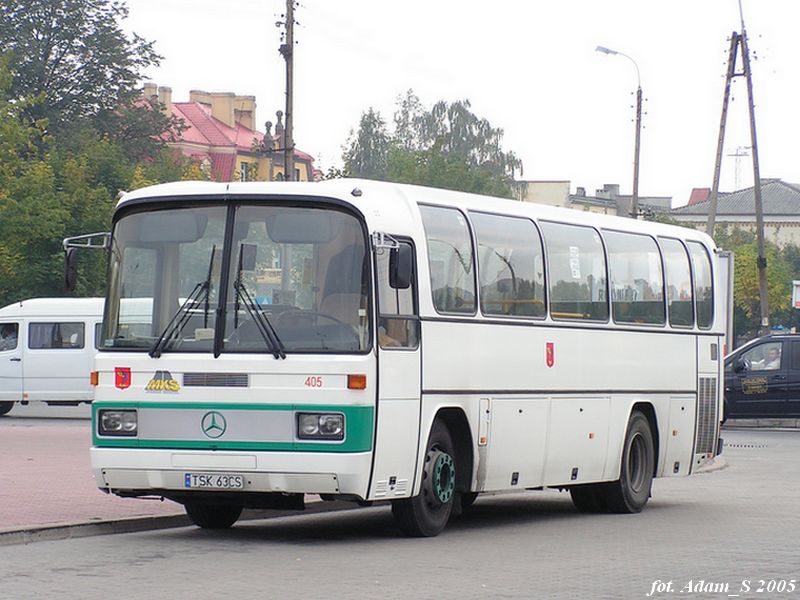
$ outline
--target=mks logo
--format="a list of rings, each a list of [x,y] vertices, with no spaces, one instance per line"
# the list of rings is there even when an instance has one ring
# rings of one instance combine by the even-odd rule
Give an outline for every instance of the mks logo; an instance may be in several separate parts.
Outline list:
[[[156,392],[177,392],[181,389],[179,383],[174,379],[172,377],[169,371],[159,370],[154,375],[145,388],[145,391]]]

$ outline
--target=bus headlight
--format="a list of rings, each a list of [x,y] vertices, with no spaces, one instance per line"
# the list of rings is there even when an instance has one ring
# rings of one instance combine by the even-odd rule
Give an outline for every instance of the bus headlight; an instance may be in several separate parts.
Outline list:
[[[297,435],[299,439],[312,439],[340,441],[344,439],[344,415],[339,413],[297,413],[297,420],[298,431]]]
[[[98,411],[98,434],[110,436],[136,436],[138,433],[138,416],[136,410],[116,410],[102,409]]]

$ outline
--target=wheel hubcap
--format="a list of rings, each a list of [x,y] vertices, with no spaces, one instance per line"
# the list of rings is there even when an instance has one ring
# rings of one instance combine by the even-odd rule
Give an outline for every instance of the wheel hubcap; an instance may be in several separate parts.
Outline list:
[[[453,459],[448,453],[435,449],[428,453],[428,458],[426,466],[426,476],[425,480],[428,500],[434,505],[440,505],[447,504],[453,498],[455,487],[455,468]]]

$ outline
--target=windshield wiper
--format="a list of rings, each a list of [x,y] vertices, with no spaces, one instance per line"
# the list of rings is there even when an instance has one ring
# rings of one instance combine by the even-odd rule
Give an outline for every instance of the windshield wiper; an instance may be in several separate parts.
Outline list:
[[[204,327],[207,327],[213,262],[216,250],[216,244],[212,248],[207,278],[206,280],[197,283],[190,294],[173,315],[149,351],[150,358],[159,358],[163,349],[169,340],[180,333],[191,318],[191,314],[187,308],[190,304],[196,304],[200,301],[204,293]]]
[[[233,285],[236,292],[236,302],[234,310],[235,327],[238,323],[238,312],[240,301],[244,304],[247,311],[272,354],[274,358],[286,359],[285,348],[269,319],[263,311],[257,301],[251,297],[246,287],[241,281],[243,261],[242,257],[244,244],[240,246],[237,275]]]

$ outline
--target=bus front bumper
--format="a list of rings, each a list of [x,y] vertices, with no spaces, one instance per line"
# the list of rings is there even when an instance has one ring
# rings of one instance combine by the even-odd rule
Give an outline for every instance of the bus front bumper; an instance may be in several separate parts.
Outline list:
[[[102,448],[92,447],[91,452],[92,469],[98,488],[120,495],[166,495],[204,493],[284,493],[352,495],[366,499],[371,464],[371,453],[251,452]]]

